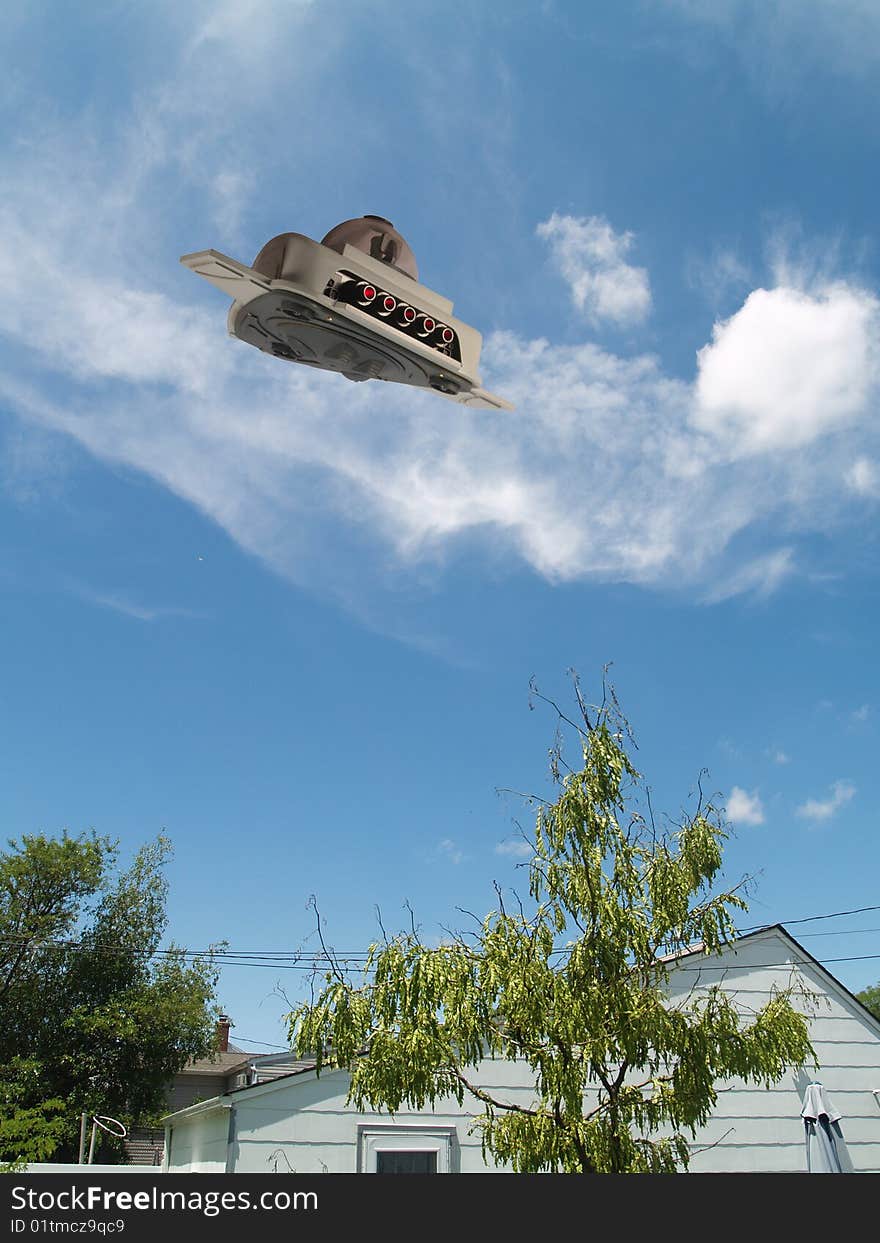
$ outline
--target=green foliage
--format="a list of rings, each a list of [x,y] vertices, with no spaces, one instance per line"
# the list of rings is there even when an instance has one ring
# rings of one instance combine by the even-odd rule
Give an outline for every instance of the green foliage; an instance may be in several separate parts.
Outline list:
[[[539,800],[529,871],[531,907],[507,910],[502,897],[474,935],[455,934],[447,945],[427,949],[413,930],[371,946],[365,984],[354,986],[334,960],[312,1002],[299,1005],[288,1017],[291,1043],[300,1055],[317,1054],[318,1064],[346,1066],[351,1074],[350,1100],[359,1108],[421,1108],[444,1096],[477,1098],[483,1154],[520,1172],[672,1172],[688,1166],[687,1137],[712,1114],[719,1080],[729,1076],[768,1085],[813,1056],[806,1025],[789,992],[779,992],[747,1022],[728,993],[715,985],[677,1002],[667,988],[670,956],[699,942],[706,956],[719,952],[735,933],[732,911],[747,909],[736,890],[713,893],[726,833],[717,810],[701,803],[669,836],[660,836],[636,809],[641,780],[628,755],[628,730],[613,696],[598,709],[588,709],[577,688],[581,766],[566,772],[559,747],[550,752],[559,794],[552,803]],[[484,1057],[528,1063],[536,1087],[533,1096],[487,1092],[475,1072]]]
[[[0,1107],[0,1161],[20,1157],[27,1110],[32,1112],[33,1134],[45,1134],[44,1155],[52,1142],[56,1160],[77,1160],[80,1112],[110,1114],[128,1126],[148,1122],[162,1111],[169,1081],[190,1059],[207,1054],[215,1044],[214,993],[218,972],[210,954],[191,959],[179,947],[160,949],[166,926],[167,883],[163,871],[171,846],[163,836],[141,848],[128,870],[116,871],[117,846],[91,833],[73,837],[66,834],[59,839],[26,835],[0,858],[0,1065],[16,1088]],[[40,1130],[38,1115],[52,1123]]]
[[[64,1127],[63,1111],[65,1103],[59,1099],[51,1099],[29,1106],[23,1104],[24,1100],[35,1095],[39,1079],[39,1067],[35,1063],[16,1058],[0,1069],[0,1172],[9,1172],[30,1163],[48,1160],[60,1141]]]
[[[880,982],[856,994],[859,1001],[880,1021]]]

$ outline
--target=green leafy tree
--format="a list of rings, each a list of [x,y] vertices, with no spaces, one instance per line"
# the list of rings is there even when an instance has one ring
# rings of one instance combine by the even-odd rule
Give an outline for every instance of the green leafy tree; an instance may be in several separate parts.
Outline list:
[[[0,1173],[14,1170],[28,1163],[44,1161],[50,1156],[61,1140],[64,1128],[64,1102],[59,1099],[45,1100],[34,1106],[22,1105],[29,1077],[35,1087],[39,1077],[39,1066],[16,1058],[5,1069],[5,1073],[0,1080]],[[9,1154],[5,1160],[3,1154]]]
[[[859,1001],[880,1021],[880,982],[856,994]]]
[[[117,844],[93,834],[64,835],[60,839],[25,835],[0,857],[0,1072],[9,1089],[0,1099],[0,1160],[15,1160],[21,1153],[20,1126],[30,1110],[33,1133],[45,1136],[42,1154],[52,1142],[57,1160],[77,1159],[81,1112],[111,1115],[128,1126],[152,1121],[163,1109],[169,1081],[190,1059],[208,1054],[216,1042],[214,995],[218,975],[213,955],[189,956],[180,947],[161,948],[166,925],[167,882],[163,870],[171,845],[163,836],[141,848],[126,871],[117,870]]]
[[[747,1022],[719,985],[675,1002],[667,989],[670,956],[698,942],[710,957],[735,935],[732,912],[747,906],[737,890],[713,893],[726,835],[719,812],[703,803],[666,836],[638,811],[642,779],[630,760],[632,739],[611,691],[599,708],[588,708],[575,681],[579,712],[575,723],[582,758],[577,771],[566,769],[559,740],[551,752],[556,801],[538,801],[529,872],[531,903],[500,903],[472,935],[453,934],[449,943],[426,948],[414,929],[371,946],[364,983],[353,984],[335,959],[311,999],[288,1014],[291,1042],[300,1054],[318,1056],[318,1068],[341,1065],[350,1071],[350,1102],[394,1112],[404,1105],[421,1108],[446,1095],[476,1103],[484,1154],[521,1172],[675,1172],[688,1166],[687,1134],[707,1120],[716,1101],[717,1081],[729,1075],[768,1085],[813,1057],[807,1026],[790,992],[779,991]],[[509,1099],[481,1087],[479,1066],[485,1057],[527,1062],[535,1081],[534,1100]]]

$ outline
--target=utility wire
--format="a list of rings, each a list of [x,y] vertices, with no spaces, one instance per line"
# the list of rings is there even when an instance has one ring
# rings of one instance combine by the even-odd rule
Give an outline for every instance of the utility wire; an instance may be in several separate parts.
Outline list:
[[[244,961],[233,958],[220,960],[217,965],[224,967],[268,968],[279,971],[319,972],[334,965],[347,971],[364,973],[368,970],[362,957],[346,957],[329,952],[298,962],[289,962],[268,960]],[[880,953],[817,959],[821,964],[880,960]],[[701,966],[695,967],[674,966],[677,971],[698,972],[715,969],[724,970],[737,969],[737,964],[728,964],[716,968],[708,961]],[[744,963],[740,969],[754,969],[792,966],[792,959],[761,963]],[[572,952],[568,946],[551,951],[551,956],[560,957]],[[108,952],[128,953],[126,947],[106,947],[100,947]],[[685,951],[681,954],[682,958],[692,953],[699,954],[699,950]],[[676,959],[669,959],[670,967],[676,964]]]
[[[32,940],[34,950],[49,948],[91,949],[96,952],[139,954],[149,958],[172,957],[186,960],[209,959],[221,966],[269,967],[280,970],[312,971],[332,962],[354,970],[366,963],[368,955],[366,951],[260,951],[227,949],[187,950],[183,948],[150,949],[133,945],[113,944],[85,939],[35,939],[22,934],[18,936],[0,936],[0,944],[14,945]],[[827,920],[863,913],[880,911],[880,904],[789,920],[774,921],[785,926]],[[817,937],[868,934],[880,931],[876,928],[839,930],[803,934],[804,939]],[[825,958],[822,962],[853,962],[880,958],[880,954]],[[741,934],[775,926],[763,923],[742,927]],[[557,956],[571,952],[567,946],[551,952]],[[782,966],[786,963],[768,963],[763,966]]]
[[[843,916],[876,911],[880,910],[880,906],[876,905],[836,912],[789,920],[777,920],[772,922],[785,926],[841,917]],[[741,931],[746,932],[773,925],[769,924],[759,924],[744,927]]]

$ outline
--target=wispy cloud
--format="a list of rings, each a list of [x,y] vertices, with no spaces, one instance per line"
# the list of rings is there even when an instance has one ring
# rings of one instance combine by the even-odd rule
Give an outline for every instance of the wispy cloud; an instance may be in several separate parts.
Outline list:
[[[759,796],[755,790],[751,793],[735,785],[731,790],[727,800],[726,813],[729,820],[734,824],[759,825],[763,823],[765,818],[763,807]]]
[[[150,622],[175,617],[190,619],[202,617],[200,613],[184,608],[172,606],[149,606],[138,603],[122,592],[94,590],[82,585],[71,584],[71,588],[79,598],[96,606],[110,609],[123,615],[144,622]]]
[[[711,306],[715,307],[726,303],[734,296],[742,297],[754,285],[754,277],[748,266],[731,250],[717,249],[708,258],[692,256],[686,262],[685,273],[689,286],[701,294]]]
[[[854,492],[859,495],[873,498],[880,497],[880,470],[876,462],[864,456],[859,456],[846,471],[845,476],[846,485]]]
[[[641,322],[648,313],[652,304],[647,270],[627,264],[626,256],[632,247],[635,236],[629,232],[617,233],[606,219],[596,216],[583,218],[556,214],[537,226],[537,235],[548,242],[556,266],[570,287],[573,303],[593,323],[609,320],[622,325]]]
[[[723,39],[738,50],[759,88],[779,98],[784,96],[791,84],[816,70],[849,76],[861,76],[880,63],[880,12],[874,0],[836,0],[832,3],[805,3],[799,0],[723,0],[660,0],[661,4],[695,22],[714,27]]]
[[[829,819],[841,808],[851,801],[856,792],[855,786],[847,781],[839,780],[832,785],[830,797],[823,800],[809,799],[797,808],[796,813],[799,817],[815,821],[824,821]]]
[[[266,8],[264,0],[213,0],[208,4],[202,0],[195,6],[194,25],[188,40],[189,53],[198,53],[206,50],[210,56],[227,53],[232,49],[245,60],[253,60],[270,52],[277,37],[277,21],[310,9],[315,0],[286,0],[285,6],[275,6],[271,21],[266,19]]]
[[[716,603],[746,593],[751,593],[759,597],[766,597],[776,590],[783,580],[794,572],[793,549],[784,548],[760,556],[736,568],[723,579],[716,582],[704,597],[707,602]]]
[[[436,854],[450,863],[454,865],[458,865],[465,860],[466,856],[453,839],[445,838],[438,842],[436,850]]]
[[[783,750],[779,748],[771,748],[767,753],[772,762],[780,766],[787,765],[790,761],[790,756]]]
[[[496,854],[507,857],[521,859],[530,858],[534,853],[534,847],[529,843],[521,839],[511,839],[497,843],[494,849]]]

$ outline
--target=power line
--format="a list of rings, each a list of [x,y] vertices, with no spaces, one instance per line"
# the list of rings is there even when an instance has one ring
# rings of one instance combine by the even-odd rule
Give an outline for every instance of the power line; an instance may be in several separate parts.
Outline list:
[[[12,945],[31,942],[33,950],[56,948],[63,949],[89,949],[96,952],[142,955],[149,958],[181,958],[185,960],[209,959],[221,967],[234,966],[265,967],[282,970],[316,971],[333,964],[352,970],[364,970],[368,955],[367,951],[267,951],[224,949],[188,950],[182,947],[152,948],[96,941],[54,938],[43,940],[21,936],[0,936],[0,944]],[[777,922],[785,926],[828,920],[863,913],[880,911],[880,904]],[[817,937],[868,934],[880,931],[876,928],[835,930],[828,932],[803,934],[805,939]],[[880,958],[880,954],[826,958],[823,962],[854,962]],[[739,932],[746,933],[774,926],[764,923],[744,927]],[[567,946],[551,952],[556,955],[569,953]],[[786,963],[770,963],[763,966],[782,966]]]
[[[773,923],[779,923],[786,927],[790,925],[835,918],[850,915],[880,910],[880,905],[874,905],[846,911],[842,911],[789,920],[777,920]],[[745,926],[741,931],[746,932],[773,925],[763,924]]]
[[[315,973],[335,967],[351,972],[366,973],[367,967],[363,956],[347,957],[328,953],[313,958],[309,961],[289,962],[266,959],[256,961],[233,958],[220,960],[218,965],[224,967],[268,968],[278,971],[297,971]],[[864,955],[842,956],[815,960],[822,964],[880,960],[880,953]],[[692,968],[675,965],[675,960],[671,960],[670,967],[682,971],[702,971],[715,969],[724,970],[737,969],[737,964],[714,967],[708,960],[701,966]],[[792,959],[762,963],[744,963],[740,969],[756,969],[793,966]],[[550,956],[561,956],[571,952],[570,947],[561,947],[552,951]],[[124,947],[116,947],[116,952],[125,952]],[[697,954],[701,951],[690,951]],[[706,955],[707,960],[712,956]]]

